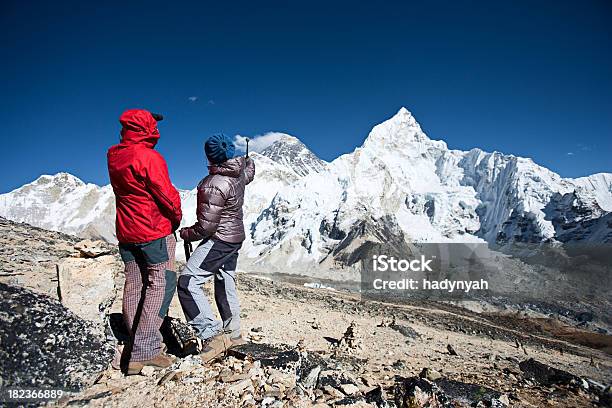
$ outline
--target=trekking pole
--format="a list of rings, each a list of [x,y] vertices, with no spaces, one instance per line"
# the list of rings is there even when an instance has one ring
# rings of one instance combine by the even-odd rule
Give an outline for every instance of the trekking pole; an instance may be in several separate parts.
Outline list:
[[[185,255],[186,261],[188,261],[190,257],[192,250],[192,246],[191,242],[184,240],[183,244],[184,248]]]
[[[248,159],[248,146],[250,139],[248,138],[246,138],[246,156]]]

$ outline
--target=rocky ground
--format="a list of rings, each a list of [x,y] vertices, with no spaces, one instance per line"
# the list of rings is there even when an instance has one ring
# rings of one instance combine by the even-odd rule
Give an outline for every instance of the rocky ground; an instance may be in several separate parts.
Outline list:
[[[1,286],[0,317],[3,386],[24,386],[23,372],[30,373],[30,384],[52,384],[53,379],[79,378],[66,386],[79,390],[54,403],[63,406],[275,406],[346,406],[459,407],[463,406],[570,407],[611,406],[609,385],[612,379],[612,359],[609,353],[610,336],[570,327],[556,318],[534,319],[521,316],[477,313],[452,305],[422,302],[399,305],[370,301],[348,292],[309,288],[241,273],[239,280],[244,334],[251,343],[232,351],[225,359],[204,366],[195,355],[184,356],[186,338],[177,301],[169,313],[174,317],[164,329],[169,350],[181,356],[171,368],[158,371],[145,369],[142,375],[126,377],[111,367],[109,348],[121,340],[120,317],[120,263],[109,263],[104,257],[117,257],[102,245],[89,255],[75,239],[1,220],[1,236],[12,235],[12,242],[25,242],[17,251],[3,246],[0,258],[3,270],[17,275],[1,277],[10,286]],[[95,282],[85,279],[79,288],[66,283],[56,296],[64,305],[15,286],[21,286],[53,296],[52,285],[58,283],[58,269],[51,264],[62,265],[71,284],[92,268],[107,268],[115,284],[104,286],[92,299],[100,313],[89,305],[72,312],[75,291],[91,290]],[[12,352],[34,346],[41,360],[70,373],[73,377],[32,366],[20,368],[21,357]],[[67,341],[44,345],[48,337],[27,332],[69,336]],[[29,240],[43,241],[52,237],[53,243],[28,246]],[[14,324],[24,336],[7,336]],[[34,298],[39,306],[48,303],[47,309],[30,305]],[[72,327],[62,326],[62,316]],[[35,262],[37,256],[51,261]],[[91,360],[91,366],[82,364],[82,360]],[[49,310],[49,319],[40,310]],[[109,314],[114,325],[107,324]]]

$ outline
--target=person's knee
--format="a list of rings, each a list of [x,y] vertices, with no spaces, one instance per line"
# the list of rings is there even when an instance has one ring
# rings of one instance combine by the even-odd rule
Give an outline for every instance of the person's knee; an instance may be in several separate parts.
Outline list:
[[[180,274],[178,277],[176,284],[177,287],[185,289],[189,286],[189,278],[191,278],[191,276],[190,275],[186,275]]]
[[[191,276],[187,275],[180,275],[178,279],[177,286],[177,290],[181,292],[188,292],[189,290],[189,284]]]
[[[180,276],[184,275],[189,276],[191,276],[203,278],[207,278],[208,274],[199,267],[199,264],[195,263],[189,263],[189,261],[179,273]]]

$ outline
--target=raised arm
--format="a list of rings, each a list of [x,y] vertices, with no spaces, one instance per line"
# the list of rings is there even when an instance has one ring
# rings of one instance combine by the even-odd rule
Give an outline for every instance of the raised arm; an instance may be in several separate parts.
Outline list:
[[[246,157],[245,162],[245,171],[246,183],[244,184],[248,184],[253,181],[255,174],[255,164],[253,160],[249,157]]]

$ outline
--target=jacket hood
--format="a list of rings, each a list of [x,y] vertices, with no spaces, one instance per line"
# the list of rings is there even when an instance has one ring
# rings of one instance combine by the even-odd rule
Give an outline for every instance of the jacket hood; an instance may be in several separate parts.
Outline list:
[[[209,170],[209,174],[217,174],[232,177],[239,177],[240,173],[244,167],[244,157],[240,156],[241,157],[236,157],[217,164],[212,164],[208,166]]]
[[[122,126],[121,135],[121,144],[137,144],[142,143],[149,147],[154,147],[156,144],[160,136],[157,127],[157,122],[153,117],[150,112],[140,109],[134,109],[130,110],[127,110],[120,116],[119,120]]]

